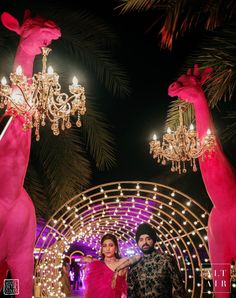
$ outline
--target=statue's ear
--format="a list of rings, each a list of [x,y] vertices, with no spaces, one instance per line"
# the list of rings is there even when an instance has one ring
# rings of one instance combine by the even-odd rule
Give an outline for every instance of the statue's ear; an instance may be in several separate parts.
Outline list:
[[[24,13],[24,22],[27,18],[28,20],[31,16],[31,11],[28,9],[26,9]]]
[[[6,12],[3,12],[1,16],[1,20],[4,26],[10,30],[15,32],[20,35],[20,26],[18,21],[15,17],[10,14]]]
[[[201,77],[201,82],[202,84],[206,82],[204,81],[206,81],[212,76],[213,68],[211,67],[206,67],[206,69],[202,72]]]

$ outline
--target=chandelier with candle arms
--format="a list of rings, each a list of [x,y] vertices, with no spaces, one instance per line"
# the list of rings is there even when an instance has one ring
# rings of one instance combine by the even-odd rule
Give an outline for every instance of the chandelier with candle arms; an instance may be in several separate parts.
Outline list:
[[[195,173],[197,170],[196,159],[201,156],[204,158],[206,153],[211,153],[214,149],[215,140],[215,136],[211,133],[210,129],[207,130],[206,135],[202,140],[199,139],[197,133],[194,129],[193,125],[191,124],[189,129],[184,125],[183,120],[183,108],[180,104],[179,109],[179,125],[175,131],[172,131],[169,127],[166,132],[168,133],[164,134],[162,143],[158,140],[156,135],[154,133],[153,140],[149,143],[150,147],[150,154],[152,154],[154,159],[157,159],[157,162],[166,165],[167,161],[171,161],[172,164],[171,169],[172,172],[187,173],[186,162],[190,162],[192,169]]]
[[[59,75],[53,71],[52,67],[47,67],[47,57],[51,49],[44,47],[42,49],[42,72],[34,74],[32,78],[26,77],[23,73],[21,66],[17,67],[16,71],[10,74],[10,78],[11,86],[7,84],[6,78],[3,77],[0,84],[0,108],[6,108],[6,112],[14,117],[16,115],[22,115],[24,120],[23,123],[23,129],[27,129],[35,127],[35,133],[37,142],[40,138],[40,126],[45,126],[47,118],[51,123],[51,129],[54,135],[59,135],[60,131],[71,127],[71,116],[76,114],[77,118],[76,124],[79,128],[81,125],[81,121],[80,116],[85,114],[86,110],[85,103],[85,89],[78,82],[76,77],[73,78],[72,85],[69,85],[70,96],[61,92],[61,86],[59,83]]]

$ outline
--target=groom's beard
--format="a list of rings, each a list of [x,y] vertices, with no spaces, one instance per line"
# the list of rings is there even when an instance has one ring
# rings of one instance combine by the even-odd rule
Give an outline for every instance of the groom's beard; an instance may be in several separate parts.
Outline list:
[[[151,254],[154,250],[154,245],[151,246],[147,244],[145,244],[140,248],[143,253],[146,254]]]

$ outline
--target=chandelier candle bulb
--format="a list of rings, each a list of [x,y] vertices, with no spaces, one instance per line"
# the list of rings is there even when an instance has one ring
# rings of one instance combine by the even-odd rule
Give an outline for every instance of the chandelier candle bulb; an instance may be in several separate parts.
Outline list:
[[[25,84],[27,84],[28,78],[23,74],[23,70],[21,66],[20,65],[18,66],[17,67],[15,72],[10,74],[10,81],[12,82],[12,86],[13,85],[15,90],[18,89]],[[19,88],[15,88],[16,85]],[[26,86],[22,87],[25,88],[25,87]],[[20,84],[19,86],[17,85]],[[1,88],[0,91],[1,93]]]
[[[51,66],[49,66],[47,72],[49,75],[53,75],[54,73],[53,67]]]
[[[72,81],[73,85],[74,86],[78,86],[78,81],[77,77],[74,76]]]
[[[22,67],[19,65],[16,69],[16,75],[22,75],[23,73]]]
[[[9,94],[7,93],[11,93],[11,89],[9,85],[7,85],[7,81],[5,77],[4,76],[1,80],[1,90],[3,90],[3,92]],[[0,92],[0,109],[5,108],[3,107],[7,104],[7,100],[4,97],[2,98],[1,99],[2,95]]]
[[[4,86],[8,85],[7,84],[7,81],[5,77],[4,76],[1,80],[1,84]]]

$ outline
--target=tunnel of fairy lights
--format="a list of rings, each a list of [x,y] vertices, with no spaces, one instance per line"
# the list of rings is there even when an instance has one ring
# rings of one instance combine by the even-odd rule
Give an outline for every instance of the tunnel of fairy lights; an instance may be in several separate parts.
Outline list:
[[[79,194],[68,201],[51,217],[41,231],[36,242],[37,253],[35,257],[35,283],[40,287],[41,297],[48,295],[48,297],[64,297],[60,290],[60,270],[63,259],[71,244],[76,243],[80,246],[81,254],[86,255],[89,248],[93,255],[99,257],[100,245],[100,240],[104,233],[110,232],[116,235],[119,241],[120,250],[123,256],[127,256],[140,253],[135,240],[135,232],[138,225],[143,222],[149,222],[156,230],[158,238],[156,245],[157,250],[164,253],[168,253],[174,256],[181,271],[186,288],[189,297],[202,297],[205,292],[209,298],[213,294],[209,284],[203,278],[202,271],[206,266],[210,267],[207,240],[207,224],[209,213],[197,201],[178,190],[162,184],[142,181],[119,181],[100,185],[89,189]]]

